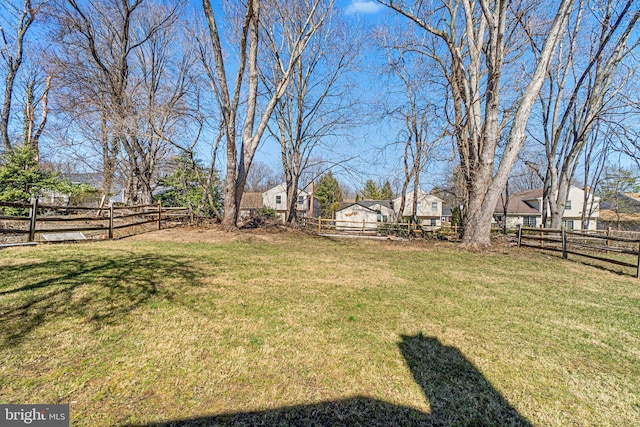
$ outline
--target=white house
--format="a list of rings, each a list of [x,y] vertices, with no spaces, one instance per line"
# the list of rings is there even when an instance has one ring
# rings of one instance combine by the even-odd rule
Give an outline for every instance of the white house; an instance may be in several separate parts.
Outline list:
[[[388,200],[363,200],[346,204],[336,211],[336,230],[362,230],[364,222],[364,229],[370,231],[377,230],[377,223],[386,223],[395,221],[395,211],[394,213],[392,202]]]
[[[507,215],[506,222],[507,228],[515,228],[519,225],[527,227],[540,227],[542,223],[543,195],[543,189],[534,189],[510,195],[507,207]],[[581,220],[583,211],[585,207],[584,198],[584,190],[574,186],[570,186],[569,192],[563,216],[563,221],[567,229],[574,229],[578,230],[582,228]],[[592,211],[588,221],[588,230],[596,230],[599,213],[600,197],[595,197],[590,192],[588,195],[586,209],[592,207]],[[502,199],[497,205],[494,214],[495,219],[499,222],[503,222],[504,210]],[[547,213],[551,209],[547,206]]]
[[[431,226],[441,226],[442,218],[443,200],[431,194],[429,194],[419,189],[418,194],[416,210],[416,216],[422,225]],[[401,217],[413,217],[413,191],[406,193],[404,208]],[[403,198],[399,197],[393,200],[393,204],[398,210]]]
[[[285,219],[287,208],[287,195],[286,182],[279,185],[268,190],[262,194],[263,206],[274,209],[279,217],[284,221]],[[298,215],[303,216],[308,216],[311,197],[311,194],[298,188],[296,210]]]

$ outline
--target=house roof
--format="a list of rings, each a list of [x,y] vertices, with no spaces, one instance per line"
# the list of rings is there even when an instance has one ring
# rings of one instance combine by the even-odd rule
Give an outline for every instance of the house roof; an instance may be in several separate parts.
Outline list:
[[[640,212],[640,193],[618,193],[618,197],[622,198],[625,208],[630,211],[636,213]],[[616,202],[609,199],[602,202],[600,206],[601,210],[612,209],[610,210],[615,210],[616,206]]]
[[[454,207],[443,207],[442,212],[442,216],[452,216]]]
[[[371,207],[366,205],[361,202],[363,201],[357,201],[359,202],[355,202],[340,204],[340,205],[336,212],[344,210],[353,206],[357,206],[363,208],[372,212],[376,212]],[[370,205],[373,206],[373,205],[374,204]]]
[[[368,208],[372,208],[373,206],[378,205],[386,207],[390,209],[393,209],[393,205],[392,201],[388,200],[361,200],[357,202],[356,203]]]
[[[640,193],[633,192],[629,192],[627,193],[623,193],[626,197],[630,198],[639,203],[640,203]]]
[[[525,201],[535,200],[542,197],[543,189],[535,189],[521,192],[510,195],[508,202],[507,209],[507,214],[514,214],[537,215],[541,214],[541,212],[530,205]],[[504,213],[504,203],[502,198],[500,198],[497,204],[494,213]]]
[[[240,206],[240,209],[255,209],[263,207],[263,198],[262,193],[258,192],[245,192],[243,195]]]
[[[102,185],[103,179],[103,174],[99,173],[91,172],[85,173],[64,173],[62,177],[70,181],[74,184],[87,184],[99,189]]]
[[[540,189],[536,189],[528,190],[516,193],[510,195],[510,198],[517,198],[523,200],[532,200],[539,199],[543,197],[543,189],[539,188]]]

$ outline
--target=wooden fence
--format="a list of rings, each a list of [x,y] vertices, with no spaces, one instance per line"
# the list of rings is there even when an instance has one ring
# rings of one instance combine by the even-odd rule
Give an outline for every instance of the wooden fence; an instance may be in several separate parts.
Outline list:
[[[340,220],[321,218],[310,219],[305,222],[306,227],[315,231],[319,234],[330,233],[349,235],[376,236],[388,236],[409,237],[424,236],[428,234],[437,232],[444,234],[458,234],[458,227],[421,225],[413,223],[394,223],[376,222],[358,221]]]
[[[614,235],[611,230],[603,231],[586,231],[559,229],[537,228],[527,228],[518,226],[517,232],[518,246],[525,246],[557,252],[561,252],[564,259],[568,259],[570,254],[622,266],[634,268],[636,272],[636,277],[640,279],[640,240],[635,238],[621,237]],[[603,254],[616,254],[616,258],[607,257]]]
[[[0,202],[0,208],[11,208],[15,211],[29,212],[28,214],[6,215],[0,214],[0,237],[15,236],[26,237],[26,243],[34,242],[40,237],[50,234],[57,236],[62,240],[82,240],[86,238],[83,233],[88,233],[90,238],[113,239],[115,231],[154,223],[159,231],[165,223],[172,221],[193,221],[193,212],[188,208],[181,208],[163,207],[161,203],[149,205],[125,206],[94,207],[41,205],[34,198],[30,204],[6,202]]]

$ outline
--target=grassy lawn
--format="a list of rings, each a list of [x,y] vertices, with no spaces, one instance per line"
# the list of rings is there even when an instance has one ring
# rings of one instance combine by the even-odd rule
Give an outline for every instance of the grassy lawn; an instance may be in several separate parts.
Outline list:
[[[70,403],[73,425],[144,425],[188,419],[192,424],[272,425],[458,425],[640,426],[640,280],[521,248],[478,255],[461,251],[452,246],[370,241],[339,241],[294,234],[282,234],[263,239],[244,234],[239,240],[214,243],[145,239],[0,250],[0,403]]]

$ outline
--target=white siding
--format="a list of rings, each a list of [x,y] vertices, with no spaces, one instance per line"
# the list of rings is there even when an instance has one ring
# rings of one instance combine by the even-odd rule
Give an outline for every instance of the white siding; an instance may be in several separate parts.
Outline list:
[[[441,226],[442,210],[442,199],[419,190],[418,197],[418,202],[417,217],[422,220],[422,224],[427,226],[431,225],[431,219],[435,219],[436,223],[436,226]],[[413,192],[406,193],[405,204],[402,215],[404,217],[412,216],[413,210]],[[399,209],[402,199],[403,198],[399,197],[393,201],[395,209]]]
[[[286,184],[283,183],[263,193],[263,205],[276,210],[277,211],[286,211],[287,207],[287,201]],[[303,196],[303,203],[296,203],[296,209],[301,212],[302,211],[309,211],[309,194],[302,190],[298,190],[298,198]],[[279,203],[277,203],[279,198]]]
[[[365,223],[365,228],[369,230],[376,229],[377,213],[365,207],[355,204],[336,212],[336,230],[361,230],[363,225],[363,220]]]
[[[568,209],[566,207],[563,216],[563,220],[573,220],[574,229],[578,230],[581,229],[581,220],[583,211],[585,207],[584,200],[584,191],[577,187],[571,185],[567,199],[571,205]],[[589,196],[586,207],[588,211],[592,202],[592,200],[595,205],[589,221],[587,229],[590,230],[596,230],[597,224],[597,219],[599,216],[599,206],[600,198],[596,197],[594,201],[592,194]]]

